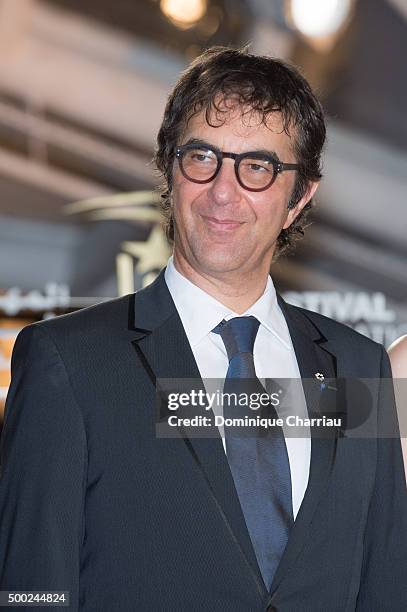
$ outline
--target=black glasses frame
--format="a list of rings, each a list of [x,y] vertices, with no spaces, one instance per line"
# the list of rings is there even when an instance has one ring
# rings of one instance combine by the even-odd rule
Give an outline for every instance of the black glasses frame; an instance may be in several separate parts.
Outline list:
[[[224,158],[229,158],[234,160],[234,167],[236,178],[240,186],[245,189],[250,191],[257,192],[263,191],[269,188],[275,181],[279,173],[284,171],[299,170],[299,164],[281,162],[281,161],[272,156],[267,155],[259,151],[237,153],[222,151],[218,148],[201,144],[188,143],[175,148],[175,155],[178,160],[181,171],[184,177],[189,181],[200,184],[205,184],[213,181],[219,172]],[[194,179],[189,176],[184,169],[183,164],[183,159],[186,152],[195,149],[206,151],[211,151],[215,154],[217,161],[217,167],[213,174],[210,178],[203,180]],[[265,187],[257,188],[248,187],[240,180],[239,169],[240,163],[246,158],[255,159],[270,162],[273,167],[273,174],[270,181]]]

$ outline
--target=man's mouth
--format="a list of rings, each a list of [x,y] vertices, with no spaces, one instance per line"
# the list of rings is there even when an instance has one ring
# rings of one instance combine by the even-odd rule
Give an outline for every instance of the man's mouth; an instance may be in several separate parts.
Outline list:
[[[233,219],[222,219],[204,215],[201,215],[207,225],[211,228],[221,231],[229,231],[237,228],[241,226],[243,222],[237,221]]]

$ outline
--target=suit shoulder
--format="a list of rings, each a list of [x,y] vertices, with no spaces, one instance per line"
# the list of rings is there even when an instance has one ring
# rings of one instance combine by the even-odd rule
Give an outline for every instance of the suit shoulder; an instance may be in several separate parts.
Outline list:
[[[134,294],[130,294],[122,297],[108,300],[82,309],[74,312],[36,323],[32,327],[36,328],[52,336],[57,336],[72,333],[89,333],[101,330],[105,330],[121,326],[123,328],[123,321],[128,322],[131,314]]]
[[[325,337],[329,341],[348,350],[350,349],[355,350],[355,349],[365,351],[379,355],[384,349],[383,345],[365,336],[347,325],[319,313],[300,307],[289,304],[289,309],[294,309],[297,313],[306,317]]]

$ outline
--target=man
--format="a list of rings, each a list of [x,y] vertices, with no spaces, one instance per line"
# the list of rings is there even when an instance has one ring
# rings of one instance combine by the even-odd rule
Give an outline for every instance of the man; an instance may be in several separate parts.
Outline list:
[[[174,241],[173,259],[153,284],[135,294],[27,328],[19,336],[12,359],[13,380],[8,398],[2,446],[0,585],[3,590],[70,591],[70,609],[85,611],[187,611],[238,612],[273,611],[399,611],[406,609],[406,496],[399,439],[360,439],[338,435],[337,428],[322,436],[292,438],[278,425],[270,436],[248,437],[194,436],[181,429],[172,437],[156,437],[156,383],[162,379],[224,379],[225,388],[241,379],[318,378],[351,377],[379,379],[391,376],[384,348],[332,320],[288,305],[276,295],[269,271],[273,259],[302,234],[306,212],[320,179],[320,157],[326,133],[321,108],[305,80],[292,68],[279,61],[217,47],[198,57],[182,76],[170,95],[158,139],[156,161],[167,182],[162,198],[170,236]],[[386,417],[394,420],[394,406],[379,381],[369,408],[378,424]],[[306,392],[306,410],[315,411]]]

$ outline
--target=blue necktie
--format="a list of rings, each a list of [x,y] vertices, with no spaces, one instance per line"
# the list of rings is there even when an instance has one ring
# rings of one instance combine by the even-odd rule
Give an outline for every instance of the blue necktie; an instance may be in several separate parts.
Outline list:
[[[242,509],[265,585],[270,589],[273,578],[287,543],[290,529],[293,523],[292,497],[290,468],[284,435],[281,428],[274,428],[266,435],[251,431],[251,435],[233,435],[233,430],[225,426],[226,453]],[[266,393],[256,376],[253,355],[253,347],[260,323],[255,317],[237,317],[227,321],[222,321],[213,331],[221,336],[228,355],[229,365],[224,385],[223,393],[242,393],[243,389],[248,393]],[[228,402],[224,403],[224,416],[243,416],[239,413],[239,406],[231,406]],[[275,409],[271,406],[267,415],[270,418],[277,417]],[[254,417],[256,413],[245,409],[247,414]]]

